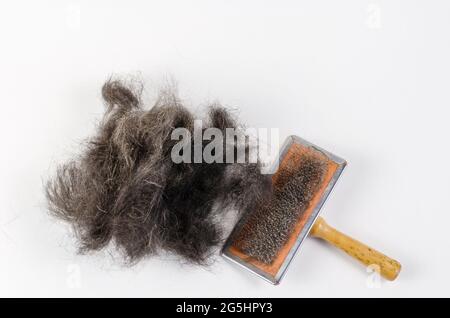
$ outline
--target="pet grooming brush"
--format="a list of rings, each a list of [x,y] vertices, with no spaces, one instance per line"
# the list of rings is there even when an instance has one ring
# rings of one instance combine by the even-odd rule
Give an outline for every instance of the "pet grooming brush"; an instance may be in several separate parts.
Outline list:
[[[328,225],[318,214],[346,165],[346,161],[296,136],[291,136],[287,140],[281,150],[278,163],[279,167],[272,177],[273,193],[270,198],[263,202],[255,209],[243,216],[234,229],[225,244],[222,253],[224,257],[242,266],[266,280],[274,284],[278,284],[286,272],[288,267],[303,241],[310,231],[312,236],[326,240],[367,266],[372,265],[384,277],[389,280],[395,280],[402,266],[396,261],[373,249],[339,232]]]

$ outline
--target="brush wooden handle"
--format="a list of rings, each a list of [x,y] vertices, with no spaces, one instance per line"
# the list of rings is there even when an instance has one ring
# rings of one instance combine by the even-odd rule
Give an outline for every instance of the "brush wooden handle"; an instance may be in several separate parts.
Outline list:
[[[322,239],[330,243],[367,266],[372,265],[376,265],[379,270],[380,275],[389,280],[395,280],[401,269],[401,264],[397,261],[377,251],[354,239],[338,231],[327,224],[323,218],[319,217],[313,226],[311,231],[311,235]]]

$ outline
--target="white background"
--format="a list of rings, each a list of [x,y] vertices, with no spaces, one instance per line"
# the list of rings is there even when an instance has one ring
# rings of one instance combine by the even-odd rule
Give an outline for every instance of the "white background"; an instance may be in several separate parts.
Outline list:
[[[10,1],[0,6],[1,161],[0,166],[0,296],[245,296],[266,297],[357,296],[368,297],[449,296],[449,180],[450,33],[450,2],[393,0],[317,1]],[[200,110],[209,101],[218,99],[227,106],[238,108],[242,121],[252,127],[280,127],[282,137],[294,133],[348,160],[349,165],[322,213],[329,223],[397,259],[404,265],[396,282],[378,281],[360,265],[341,252],[308,237],[280,286],[272,286],[218,257],[214,265],[207,269],[183,265],[169,257],[149,259],[132,268],[124,267],[106,252],[82,256],[76,254],[75,241],[68,227],[46,215],[42,184],[58,163],[76,153],[82,140],[91,134],[103,111],[100,93],[101,84],[112,74],[138,75],[145,80],[149,105],[162,82],[172,77],[178,81],[181,95],[191,109]]]

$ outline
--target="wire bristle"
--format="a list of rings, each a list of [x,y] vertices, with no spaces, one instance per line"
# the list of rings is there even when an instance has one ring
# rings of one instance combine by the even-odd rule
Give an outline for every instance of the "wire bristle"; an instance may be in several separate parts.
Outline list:
[[[322,183],[327,167],[327,162],[323,158],[305,153],[303,154],[298,154],[299,157],[295,165],[289,164],[280,166],[279,173],[279,177],[273,185],[273,195],[257,209],[248,213],[241,229],[235,235],[232,245],[245,254],[265,264],[271,264],[275,259],[280,250],[286,243],[290,237],[295,226],[301,216],[309,206],[311,200],[319,187]]]

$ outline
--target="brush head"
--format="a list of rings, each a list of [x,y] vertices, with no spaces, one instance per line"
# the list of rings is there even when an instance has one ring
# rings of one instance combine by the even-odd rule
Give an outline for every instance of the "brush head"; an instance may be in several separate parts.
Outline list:
[[[286,175],[273,186],[274,192],[272,197],[255,211],[249,215],[242,229],[237,233],[234,239],[234,246],[249,256],[265,264],[272,264],[279,251],[287,241],[292,232],[297,221],[309,206],[309,202],[320,185],[326,172],[326,162],[315,156],[307,154],[300,156],[299,166],[297,171],[289,171],[289,175],[284,171]]]
[[[274,284],[279,283],[294,255],[309,231],[323,204],[345,166],[344,160],[296,136],[290,136],[283,147],[278,161],[279,167],[272,177],[272,195],[266,198],[254,209],[245,214],[235,228],[224,246],[223,256],[236,262]]]

